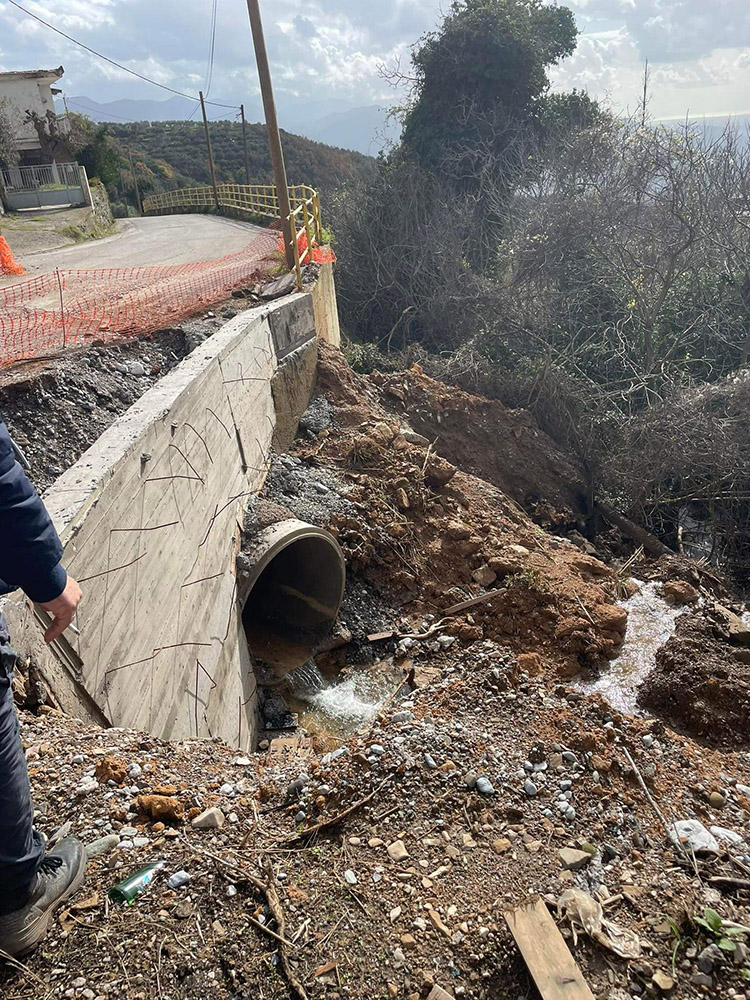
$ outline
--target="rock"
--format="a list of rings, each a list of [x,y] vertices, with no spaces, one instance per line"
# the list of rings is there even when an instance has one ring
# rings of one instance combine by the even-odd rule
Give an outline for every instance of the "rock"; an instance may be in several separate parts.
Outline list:
[[[425,482],[430,486],[438,489],[444,486],[453,479],[457,472],[457,468],[447,461],[432,453],[428,459],[425,468]]]
[[[86,855],[89,860],[93,858],[101,856],[118,846],[120,842],[120,836],[116,834],[112,834],[98,839],[86,845]]]
[[[662,587],[662,592],[665,599],[670,603],[680,606],[695,603],[699,597],[699,592],[695,587],[684,581],[666,581]]]
[[[539,653],[522,653],[518,655],[518,666],[520,671],[525,672],[531,676],[538,676],[543,672],[544,662]]]
[[[413,950],[417,946],[417,942],[413,935],[409,934],[405,934],[401,936],[400,940],[402,947],[408,950]]]
[[[423,761],[428,770],[437,770],[437,764],[431,754],[425,752],[423,756]]]
[[[589,864],[592,859],[592,855],[586,851],[583,851],[572,848],[563,848],[557,851],[564,869],[572,871],[577,871]]]
[[[190,883],[191,877],[189,873],[183,869],[171,875],[167,880],[167,884],[170,889],[175,889],[180,888]]]
[[[653,984],[662,992],[668,992],[674,988],[675,982],[671,976],[661,970],[657,970],[652,977]]]
[[[722,626],[721,630],[730,643],[740,646],[750,646],[750,627],[740,617],[719,604],[715,604],[714,609],[722,622]]]
[[[479,793],[483,795],[489,795],[494,794],[495,790],[489,779],[485,776],[478,776],[476,784],[476,788]]]
[[[719,853],[719,844],[713,835],[696,819],[676,821],[670,829],[670,837],[673,842],[684,844],[695,853]]]
[[[508,838],[498,838],[492,842],[492,849],[498,854],[502,854],[511,849],[512,843]]]
[[[294,272],[290,272],[275,280],[263,284],[258,291],[258,296],[263,300],[268,301],[291,294],[297,290],[296,276]]]
[[[398,712],[397,712],[392,716],[391,721],[396,724],[407,722],[414,720],[414,714],[409,710],[403,710]],[[379,751],[381,754],[385,752],[384,748],[380,747]],[[379,752],[373,750],[373,747],[368,748],[369,752]]]
[[[709,829],[711,834],[719,841],[724,841],[734,845],[741,845],[745,843],[744,838],[739,834],[729,829],[716,825],[712,825]]]
[[[397,863],[403,861],[409,857],[409,854],[402,840],[397,840],[387,846],[387,852],[392,860]]]
[[[54,832],[50,838],[50,844],[53,845],[69,835],[72,829],[72,821],[66,821]]]
[[[218,791],[220,795],[229,796],[234,796],[235,792],[235,787],[233,783],[226,782],[220,787]]]
[[[653,746],[655,741],[653,735],[647,734],[642,737],[642,743],[645,749],[649,749]]]
[[[144,365],[140,362],[136,361],[131,361],[128,366],[128,371],[131,375],[139,377],[146,375],[146,369]]]
[[[218,829],[224,826],[225,816],[220,808],[215,806],[207,809],[193,819],[192,826],[197,829]]]
[[[350,885],[356,885],[358,881],[356,873],[352,869],[347,869],[344,873],[344,877],[346,882]]]
[[[750,786],[742,784],[738,782],[735,787],[737,792],[745,798],[750,799]]]
[[[119,785],[123,783],[128,774],[128,768],[124,763],[106,755],[96,763],[95,773],[97,778],[101,783],[106,783],[112,781]]]
[[[726,803],[726,799],[722,793],[718,791],[712,791],[709,796],[709,803],[713,809],[722,809]]]
[[[182,821],[184,814],[184,807],[180,800],[172,796],[152,794],[148,795],[139,795],[136,800],[136,808],[138,812],[147,816],[153,820],[168,823],[176,823]]]
[[[717,944],[713,943],[704,948],[698,955],[697,960],[698,967],[700,971],[706,974],[711,974],[716,966],[724,964],[725,958],[725,954]]]
[[[494,583],[497,579],[497,574],[487,565],[483,565],[472,572],[472,579],[481,586],[486,587]]]
[[[76,788],[74,792],[75,797],[83,797],[96,790],[98,784],[94,777],[85,777]]]
[[[691,983],[698,986],[704,986],[708,988],[713,988],[713,980],[711,976],[700,972],[695,972],[690,978]]]
[[[465,540],[471,537],[472,533],[471,528],[463,522],[456,520],[449,520],[445,525],[443,530],[446,537],[455,541]]]
[[[538,790],[537,785],[528,778],[524,781],[524,790],[525,794],[529,797],[534,797],[538,794]]]
[[[407,428],[403,428],[401,432],[405,440],[410,444],[425,447],[429,446],[430,443],[428,439],[422,435]]]

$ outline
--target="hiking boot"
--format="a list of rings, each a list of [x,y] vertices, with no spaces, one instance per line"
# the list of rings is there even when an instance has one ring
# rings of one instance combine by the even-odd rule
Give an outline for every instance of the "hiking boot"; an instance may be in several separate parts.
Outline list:
[[[84,845],[74,837],[65,838],[44,857],[28,890],[27,900],[21,908],[0,916],[0,948],[13,957],[21,956],[32,950],[47,933],[55,909],[78,889],[83,880],[87,860]]]

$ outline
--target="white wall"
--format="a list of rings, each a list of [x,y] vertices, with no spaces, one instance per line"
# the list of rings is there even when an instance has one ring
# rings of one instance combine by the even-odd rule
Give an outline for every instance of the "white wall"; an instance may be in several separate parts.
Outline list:
[[[32,124],[22,124],[27,110],[32,110],[43,116],[48,110],[55,112],[54,101],[50,89],[59,77],[52,73],[42,79],[19,78],[11,80],[0,78],[0,101],[5,99],[9,110],[17,124],[16,139],[19,150],[39,149],[38,136]]]

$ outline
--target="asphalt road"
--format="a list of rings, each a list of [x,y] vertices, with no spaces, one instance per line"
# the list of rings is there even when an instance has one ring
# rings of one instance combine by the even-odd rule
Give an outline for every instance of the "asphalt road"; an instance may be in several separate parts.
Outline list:
[[[128,220],[120,232],[112,236],[79,244],[24,255],[20,260],[27,272],[25,278],[0,278],[1,288],[36,275],[62,269],[112,268],[164,264],[178,264],[217,259],[246,247],[262,229],[252,224],[209,215],[187,214],[149,217]]]

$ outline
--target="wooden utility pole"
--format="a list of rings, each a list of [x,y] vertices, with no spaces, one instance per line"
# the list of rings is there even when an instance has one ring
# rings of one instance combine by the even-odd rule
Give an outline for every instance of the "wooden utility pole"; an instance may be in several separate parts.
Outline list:
[[[244,155],[244,159],[246,178],[246,182],[249,186],[251,184],[251,180],[248,149],[247,140],[246,122],[243,103],[240,107],[241,115],[242,131]]]
[[[219,198],[215,167],[210,139],[203,92],[199,90],[199,95],[202,113],[209,163],[212,186],[214,193],[215,207],[218,212],[219,206]]]
[[[286,173],[268,60],[263,31],[259,4],[259,0],[247,0],[247,4],[252,32],[270,148],[270,151],[283,235],[284,235],[286,263],[290,270],[294,268],[295,262],[292,239],[291,211]]]
[[[143,215],[143,206],[136,173],[132,156],[132,152],[128,148],[128,156],[133,179],[136,198],[136,206],[140,215]]]

